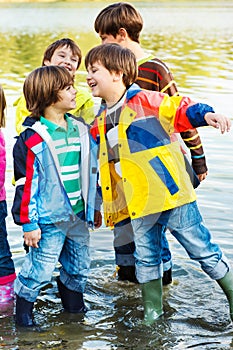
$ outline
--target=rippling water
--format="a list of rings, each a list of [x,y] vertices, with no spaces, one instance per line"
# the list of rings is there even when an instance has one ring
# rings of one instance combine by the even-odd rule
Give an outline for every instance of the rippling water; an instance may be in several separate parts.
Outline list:
[[[148,329],[140,325],[143,313],[139,286],[128,283],[118,282],[114,275],[115,268],[112,244],[112,233],[104,227],[91,233],[91,245],[92,265],[85,298],[89,310],[84,318],[63,313],[54,279],[42,292],[35,308],[35,317],[41,328],[38,332],[15,330],[12,309],[1,310],[0,321],[0,349],[73,349],[104,349],[233,349],[233,327],[229,324],[227,303],[224,296],[216,284],[204,275],[197,264],[188,259],[182,247],[168,234],[174,261],[173,284],[164,289],[164,302],[165,316],[152,327]],[[213,105],[216,109],[232,117],[233,75],[233,1],[227,1],[149,1],[135,3],[142,13],[145,23],[142,39],[142,45],[166,62],[173,72],[180,91],[198,100]],[[103,2],[60,2],[35,4],[25,3],[19,4],[9,3],[0,5],[0,82],[6,91],[8,106],[6,136],[8,158],[6,183],[9,213],[13,197],[11,152],[14,141],[14,110],[12,106],[13,101],[21,94],[22,84],[26,74],[40,64],[44,48],[53,41],[64,36],[68,36],[76,40],[85,54],[89,48],[99,43],[97,36],[93,33],[93,22],[96,15],[107,4]],[[233,132],[223,135],[209,128],[200,129],[209,168],[208,178],[198,189],[198,201],[203,216],[215,239],[222,247],[229,259],[233,262],[233,211],[232,207],[233,189],[233,162],[232,158]],[[16,267],[18,273],[25,254],[22,247],[22,234],[19,227],[15,226],[9,214],[8,221],[9,238]],[[83,64],[76,77],[80,84],[85,85],[85,72]]]

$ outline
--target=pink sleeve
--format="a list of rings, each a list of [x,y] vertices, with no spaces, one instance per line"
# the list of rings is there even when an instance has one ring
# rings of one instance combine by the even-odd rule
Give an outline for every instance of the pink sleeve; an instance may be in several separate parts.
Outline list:
[[[6,164],[6,157],[5,142],[3,133],[0,129],[0,192],[1,194],[4,189],[5,178]]]

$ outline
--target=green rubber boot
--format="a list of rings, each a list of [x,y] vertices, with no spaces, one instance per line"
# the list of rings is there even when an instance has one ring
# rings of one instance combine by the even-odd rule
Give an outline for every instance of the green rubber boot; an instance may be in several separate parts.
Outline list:
[[[155,280],[142,284],[142,295],[144,310],[144,319],[143,323],[146,325],[151,325],[163,314],[162,293],[162,278]]]
[[[217,280],[218,283],[224,292],[228,300],[230,309],[230,317],[232,322],[233,320],[233,271],[231,270],[221,279]]]

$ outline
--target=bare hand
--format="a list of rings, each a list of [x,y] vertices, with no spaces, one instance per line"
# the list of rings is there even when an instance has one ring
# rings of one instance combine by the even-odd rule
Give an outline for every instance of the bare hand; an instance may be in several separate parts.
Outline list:
[[[205,180],[206,176],[207,178],[208,172],[206,172],[202,174],[198,174],[197,176],[200,182],[204,180]]]
[[[205,114],[204,118],[208,125],[212,126],[215,128],[220,128],[222,134],[226,131],[230,131],[231,123],[230,119],[227,117],[223,115],[209,112]]]
[[[95,211],[94,218],[94,224],[95,228],[99,228],[102,224],[102,215],[100,211]]]
[[[38,227],[38,229],[32,231],[26,232],[24,232],[24,240],[26,245],[29,246],[36,248],[38,248],[38,242],[40,241],[41,237],[41,231]]]

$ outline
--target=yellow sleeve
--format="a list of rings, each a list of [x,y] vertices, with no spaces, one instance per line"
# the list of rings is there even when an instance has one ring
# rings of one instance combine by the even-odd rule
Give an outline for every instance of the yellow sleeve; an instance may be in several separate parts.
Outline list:
[[[74,110],[70,111],[70,113],[78,117],[82,117],[85,121],[85,122],[90,124],[94,119],[95,115],[94,114],[94,102],[92,96],[88,91],[83,88],[77,88],[76,101],[76,107]]]
[[[15,126],[17,134],[20,134],[24,129],[24,127],[22,125],[26,117],[30,115],[30,113],[27,109],[26,106],[26,102],[24,97],[23,95],[17,99],[13,104],[14,107],[16,107],[16,113]]]

